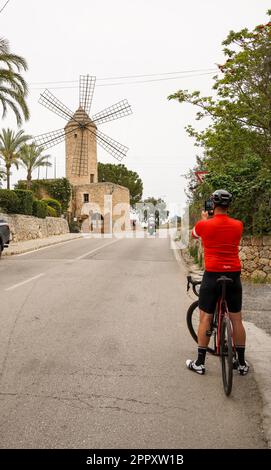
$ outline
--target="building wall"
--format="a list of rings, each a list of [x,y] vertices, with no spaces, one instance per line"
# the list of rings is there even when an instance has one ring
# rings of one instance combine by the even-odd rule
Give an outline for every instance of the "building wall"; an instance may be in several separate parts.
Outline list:
[[[78,185],[73,187],[73,204],[72,211],[75,217],[81,222],[89,216],[91,210],[97,212],[101,213],[104,219],[104,233],[111,233],[111,225],[120,231],[125,229],[128,230],[130,226],[130,194],[128,188],[122,187],[122,186],[110,183],[95,183],[97,184]],[[84,203],[84,194],[89,194],[89,203]],[[104,198],[112,195],[112,204],[106,199]],[[83,231],[87,231],[87,223],[84,223]]]
[[[68,224],[66,220],[62,218],[47,217],[44,219],[39,218],[25,215],[4,214],[0,213],[0,218],[4,219],[9,223],[10,229],[12,236],[12,241],[16,242],[23,241],[40,238],[44,238],[55,235],[59,235],[69,233],[69,228]]]

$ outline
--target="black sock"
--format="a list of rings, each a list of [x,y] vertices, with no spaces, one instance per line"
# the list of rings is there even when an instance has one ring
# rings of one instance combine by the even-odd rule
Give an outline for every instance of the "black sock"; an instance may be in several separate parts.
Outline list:
[[[236,346],[236,351],[238,355],[238,360],[240,365],[243,366],[246,364],[245,361],[245,346],[238,346],[240,345]]]
[[[198,357],[195,363],[197,366],[206,364],[205,363],[205,359],[207,350],[207,347],[198,347]]]

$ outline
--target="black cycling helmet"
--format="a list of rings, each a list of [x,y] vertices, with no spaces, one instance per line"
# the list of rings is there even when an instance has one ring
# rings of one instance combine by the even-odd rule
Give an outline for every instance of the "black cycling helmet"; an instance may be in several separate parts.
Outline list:
[[[232,194],[225,190],[221,189],[220,189],[218,190],[217,190],[212,194],[211,199],[213,202],[215,206],[217,206],[228,207],[230,204],[232,200]]]

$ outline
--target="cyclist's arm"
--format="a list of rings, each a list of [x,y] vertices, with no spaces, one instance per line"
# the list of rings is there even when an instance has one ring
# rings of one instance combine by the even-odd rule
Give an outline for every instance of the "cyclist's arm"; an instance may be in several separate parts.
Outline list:
[[[197,239],[201,238],[204,228],[205,224],[208,219],[208,212],[202,211],[202,220],[198,221],[192,231],[192,237],[196,239]]]

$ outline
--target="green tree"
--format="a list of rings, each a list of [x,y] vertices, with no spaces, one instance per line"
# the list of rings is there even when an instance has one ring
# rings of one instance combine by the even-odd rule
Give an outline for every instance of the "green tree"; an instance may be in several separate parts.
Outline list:
[[[34,143],[29,144],[25,144],[20,148],[19,157],[19,164],[25,168],[27,172],[27,189],[31,189],[32,177],[32,172],[36,169],[40,167],[50,167],[53,165],[48,161],[49,155],[42,155],[43,148],[38,146]]]
[[[12,130],[8,128],[9,129],[3,129],[0,133],[0,158],[4,161],[7,184],[7,189],[10,189],[10,184],[11,166],[15,165],[18,170],[19,164],[19,159],[21,147],[31,138],[30,136],[25,134],[23,129],[16,133]]]
[[[5,117],[9,108],[14,112],[18,125],[22,125],[22,118],[29,119],[29,110],[26,103],[26,99],[28,92],[28,88],[26,82],[21,74],[21,71],[27,71],[27,64],[24,58],[10,52],[9,44],[6,39],[0,38],[0,103],[2,107],[2,117]]]
[[[223,43],[223,50],[225,57],[225,64],[218,65],[219,73],[214,78],[214,96],[203,97],[199,91],[180,90],[167,98],[191,104],[199,109],[196,116],[197,121],[207,117],[211,120],[211,124],[202,131],[195,130],[190,124],[186,128],[188,134],[195,139],[195,145],[203,149],[203,156],[198,158],[195,166],[188,174],[189,183],[188,196],[191,206],[192,219],[198,209],[202,208],[203,201],[211,191],[222,187],[233,192],[236,198],[236,203],[232,207],[232,213],[246,222],[247,228],[255,233],[267,233],[270,226],[268,220],[270,209],[270,188],[265,183],[265,179],[269,179],[271,167],[271,31],[271,21],[265,24],[257,26],[251,31],[245,28],[238,32],[231,31]],[[195,178],[195,170],[207,170],[209,173],[202,185]],[[257,218],[256,213],[260,207],[262,216]],[[271,17],[271,9],[267,14]],[[247,215],[252,212],[251,218]]]
[[[266,164],[270,166],[271,144],[271,21],[266,24],[258,26],[251,32],[246,28],[238,32],[231,31],[223,43],[226,62],[218,67],[221,75],[215,75],[213,88],[216,94],[215,98],[211,96],[202,97],[199,91],[190,92],[186,90],[180,90],[167,98],[177,100],[181,103],[185,102],[193,104],[199,108],[196,119],[200,120],[208,115],[212,121],[211,127],[202,133],[198,133],[190,125],[187,132],[199,139],[198,143],[207,142],[210,135],[221,139],[220,143],[225,144],[225,137],[231,137],[226,147],[232,149],[241,144],[241,149],[249,147],[254,153],[258,152]],[[219,150],[222,155],[225,150]],[[267,13],[271,15],[271,10]]]
[[[190,207],[191,223],[194,224],[204,206],[204,202],[210,195],[214,191],[220,187],[229,191],[233,194],[233,201],[230,207],[230,214],[235,217],[243,221],[245,233],[257,235],[271,233],[271,171],[262,167],[261,159],[257,156],[251,156],[240,162],[233,162],[229,161],[225,166],[215,172],[210,172],[206,177],[203,183],[197,186],[193,192],[193,199]]]
[[[121,185],[128,188],[130,192],[130,203],[132,206],[141,200],[143,191],[143,183],[139,176],[136,172],[128,170],[126,166],[122,164],[114,165],[116,164],[108,164],[98,163],[98,182],[109,182]]]
[[[155,217],[160,220],[160,222],[165,220],[168,216],[167,205],[165,201],[161,198],[149,197],[143,200],[144,207],[143,205],[144,218],[145,218],[151,215]]]

